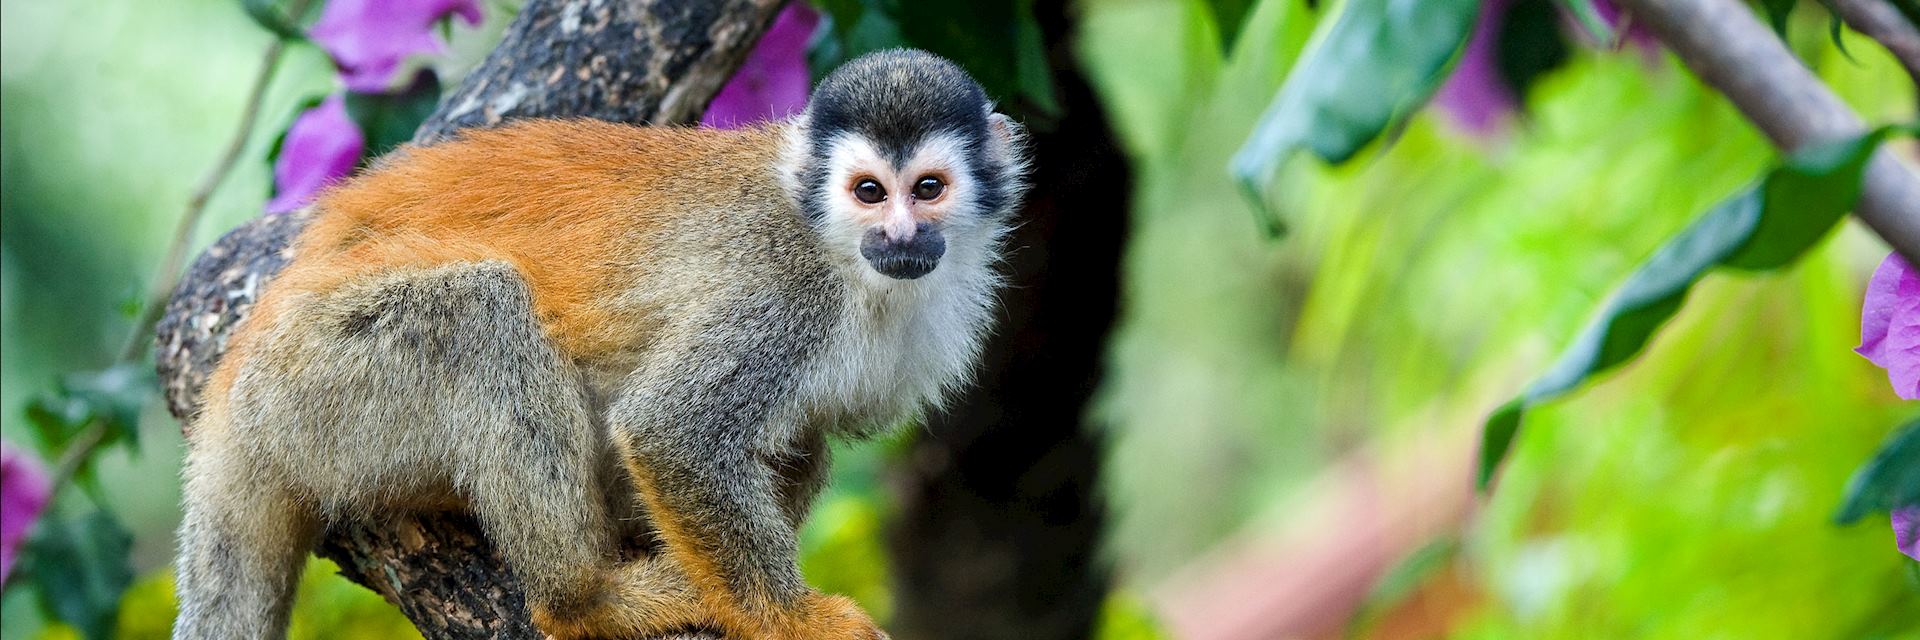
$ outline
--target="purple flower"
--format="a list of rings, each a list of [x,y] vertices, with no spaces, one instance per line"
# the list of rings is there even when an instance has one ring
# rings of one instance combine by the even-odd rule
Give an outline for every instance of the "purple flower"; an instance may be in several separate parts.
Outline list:
[[[1486,0],[1469,39],[1452,73],[1434,96],[1433,101],[1453,122],[1474,136],[1485,137],[1503,130],[1517,107],[1517,101],[1497,65],[1497,40],[1510,0]]]
[[[1920,506],[1909,506],[1902,508],[1896,508],[1891,511],[1891,520],[1895,535],[1896,547],[1901,553],[1920,562]]]
[[[51,496],[50,480],[41,464],[28,454],[21,452],[4,442],[0,442],[0,581],[9,575],[16,558],[16,553],[26,534],[41,514]]]
[[[308,35],[331,55],[349,89],[360,93],[383,93],[395,88],[398,82],[413,75],[399,73],[404,62],[410,57],[443,53],[446,45],[432,32],[436,23],[450,14],[456,14],[470,25],[476,25],[483,19],[479,0],[329,0],[321,17],[311,28]]]
[[[741,67],[711,102],[701,121],[704,126],[735,127],[763,120],[783,118],[805,108],[810,86],[810,78],[806,57],[807,46],[820,21],[820,15],[801,2],[787,5]]]
[[[1879,266],[1870,280],[1864,298],[1862,317],[1861,344],[1855,351],[1887,371],[1897,396],[1906,399],[1920,399],[1920,277],[1898,253],[1891,253]]]
[[[351,173],[358,162],[365,147],[364,135],[348,115],[343,96],[337,94],[328,98],[319,105],[302,113],[288,130],[274,167],[275,196],[265,205],[268,213],[283,213],[302,208],[322,189],[334,181]]]

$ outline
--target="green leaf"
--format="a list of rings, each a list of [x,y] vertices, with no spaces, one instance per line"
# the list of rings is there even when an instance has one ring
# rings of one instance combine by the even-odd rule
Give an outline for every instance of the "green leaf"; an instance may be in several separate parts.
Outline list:
[[[1004,104],[1016,103],[1031,110],[1028,115],[1058,116],[1060,111],[1046,44],[1033,10],[1033,0],[1001,0],[892,2],[888,0],[824,0],[815,4],[824,14],[823,28],[809,45],[808,66],[817,80],[850,58],[877,50],[907,46],[924,49],[948,58],[969,71],[993,99]]]
[[[1601,15],[1592,0],[1554,0],[1571,14],[1579,25],[1597,42],[1609,49],[1617,42],[1617,36],[1612,27]]]
[[[1524,104],[1534,82],[1546,73],[1564,65],[1570,57],[1570,49],[1561,27],[1562,17],[1546,0],[1522,0],[1509,6],[1496,35],[1496,65],[1502,79],[1520,103]]]
[[[1767,14],[1770,23],[1773,29],[1780,38],[1786,38],[1789,20],[1792,12],[1796,4],[1796,0],[1761,0],[1762,5]]]
[[[57,383],[53,392],[31,400],[26,409],[26,416],[47,448],[53,450],[64,448],[74,435],[95,421],[102,421],[108,429],[106,444],[124,441],[136,447],[140,412],[158,393],[158,378],[148,366],[134,363],[120,363],[103,370],[68,374]]]
[[[241,0],[242,8],[254,22],[283,40],[292,41],[303,41],[307,38],[303,29],[297,24],[298,16],[289,16],[281,11],[274,0]]]
[[[132,536],[108,511],[96,509],[84,517],[71,519],[51,514],[39,522],[22,553],[22,573],[38,586],[40,606],[48,615],[74,627],[91,640],[104,640],[113,636],[122,595],[132,581],[133,573],[129,560]]]
[[[422,122],[432,115],[439,101],[441,89],[437,76],[429,70],[422,70],[410,87],[396,93],[370,94],[348,92],[345,97],[345,106],[349,116],[366,136],[366,151],[362,157],[375,158],[410,140]]]
[[[1846,488],[1842,505],[1834,518],[1839,525],[1851,524],[1871,513],[1885,512],[1897,507],[1920,505],[1920,418],[1915,418],[1896,430],[1875,455],[1852,476]]]
[[[1015,30],[1016,56],[1016,81],[1019,94],[1024,97],[1041,113],[1052,116],[1060,115],[1061,109],[1056,96],[1052,76],[1052,66],[1047,56],[1047,51],[1042,31],[1033,13],[1031,0],[1025,0],[1016,16]]]
[[[1205,0],[1204,3],[1219,33],[1222,55],[1230,54],[1243,28],[1247,17],[1252,11],[1255,4],[1254,0]]]
[[[1342,164],[1395,123],[1416,111],[1442,83],[1449,65],[1470,34],[1481,5],[1477,0],[1349,0],[1327,26],[1314,37],[1275,95],[1251,135],[1231,161],[1231,170],[1254,203],[1262,229],[1277,235],[1282,225],[1267,205],[1265,191],[1283,163],[1304,146],[1329,163]]]
[[[1502,458],[1510,448],[1524,414],[1525,404],[1522,399],[1515,399],[1497,409],[1487,421],[1482,434],[1481,454],[1475,485],[1483,489],[1489,486]]]
[[[1880,142],[1900,128],[1883,127],[1859,136],[1810,147],[1789,156],[1784,163],[1763,175],[1759,182],[1725,199],[1665,243],[1635,271],[1550,368],[1519,397],[1496,410],[1485,423],[1477,485],[1484,490],[1508,451],[1527,408],[1571,391],[1589,379],[1628,360],[1643,349],[1655,331],[1678,311],[1692,285],[1716,265],[1745,270],[1775,269],[1791,263],[1825,236],[1858,199],[1863,168]]]
[[[1829,6],[1829,35],[1832,42],[1847,60],[1857,65],[1859,61],[1854,58],[1845,43],[1843,38],[1844,24],[1840,17],[1838,12],[1834,11]]]

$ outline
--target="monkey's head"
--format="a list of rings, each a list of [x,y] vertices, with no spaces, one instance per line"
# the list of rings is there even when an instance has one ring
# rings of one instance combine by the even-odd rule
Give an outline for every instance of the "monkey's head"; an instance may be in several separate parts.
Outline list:
[[[956,64],[924,51],[897,49],[866,54],[843,65],[820,82],[796,127],[790,162],[797,202],[831,247],[857,252],[876,272],[893,279],[912,280],[929,274],[949,255],[979,255],[991,251],[1025,188],[1024,137],[1018,125],[995,111],[981,86]]]

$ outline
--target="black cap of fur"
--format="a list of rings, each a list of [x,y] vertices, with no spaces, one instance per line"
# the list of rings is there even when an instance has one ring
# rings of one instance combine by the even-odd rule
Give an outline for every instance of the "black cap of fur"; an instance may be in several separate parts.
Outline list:
[[[870,140],[895,167],[903,165],[917,146],[931,134],[950,133],[964,140],[970,149],[970,168],[976,181],[987,188],[981,190],[983,201],[978,203],[982,212],[997,212],[1006,207],[1011,196],[1001,179],[1011,168],[995,165],[986,154],[991,103],[981,86],[960,66],[933,54],[915,49],[892,49],[865,54],[840,66],[816,86],[807,109],[809,155],[815,160],[802,170],[801,183],[820,190],[816,195],[825,198],[826,159],[833,139],[850,132]],[[819,198],[811,198],[806,204],[810,216],[823,215]]]

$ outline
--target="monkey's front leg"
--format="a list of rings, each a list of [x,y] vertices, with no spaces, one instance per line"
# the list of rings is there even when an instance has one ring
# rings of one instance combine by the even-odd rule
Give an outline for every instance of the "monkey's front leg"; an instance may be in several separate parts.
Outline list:
[[[784,423],[795,418],[795,371],[804,359],[806,346],[758,336],[744,340],[707,326],[697,347],[657,359],[641,370],[609,417],[618,443],[668,555],[693,584],[708,612],[732,637],[783,640],[876,640],[887,636],[849,599],[814,592],[804,583],[796,564],[796,538],[779,478],[764,454],[787,430]]]

